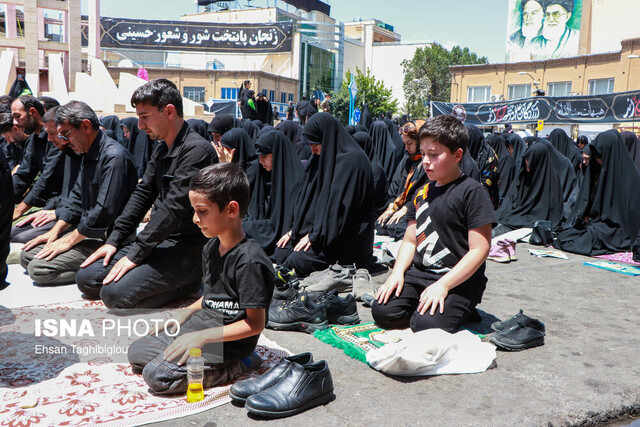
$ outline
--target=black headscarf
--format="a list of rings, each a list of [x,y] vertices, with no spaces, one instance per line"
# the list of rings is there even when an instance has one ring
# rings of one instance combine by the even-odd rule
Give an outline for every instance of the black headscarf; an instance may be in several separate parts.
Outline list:
[[[367,129],[367,131],[370,129],[372,122],[368,104],[363,104],[362,109],[361,118],[359,124],[363,126]]]
[[[258,133],[258,139],[264,134],[270,131],[275,129],[273,126],[269,125],[264,125],[260,130]]]
[[[549,146],[542,144],[534,144],[525,151],[519,166],[519,171],[517,179],[511,187],[496,215],[498,222],[511,228],[532,228],[537,220],[549,220],[555,228],[562,220],[562,191],[559,179],[552,161]],[[530,172],[527,172],[526,160],[528,160]]]
[[[24,78],[25,75],[19,74],[14,81],[9,91],[8,95],[15,99],[23,95],[33,95],[33,94],[28,84]]]
[[[460,162],[460,168],[463,173],[467,176],[479,182],[481,181],[480,172],[475,160],[471,156],[467,149],[464,153],[462,158]]]
[[[493,134],[487,136],[486,140],[494,150],[498,159],[498,172],[500,179],[498,187],[500,198],[504,199],[515,177],[515,168],[514,157],[510,155],[506,145],[506,141],[502,136]]]
[[[350,259],[362,259],[372,253],[374,212],[373,178],[369,160],[355,141],[344,129],[337,119],[329,114],[322,112],[311,117],[305,126],[303,132],[308,141],[322,144],[321,156],[313,156],[305,172],[299,198],[296,204],[292,229],[293,239],[297,240],[309,234],[311,242],[326,250],[334,251]]]
[[[230,114],[221,114],[215,116],[210,122],[208,127],[208,131],[223,135],[228,131],[233,128],[241,127],[240,123],[237,118]]]
[[[246,89],[242,91],[241,98],[241,108],[242,118],[246,120],[254,120],[258,118],[258,116],[256,108],[253,108],[250,105],[250,100],[254,105],[254,107],[256,102],[255,97],[255,91],[251,90],[252,89],[246,90]]]
[[[402,158],[404,154],[404,144],[400,135],[398,127],[394,121],[389,117],[384,117],[383,121],[387,128],[392,138],[395,149],[395,161],[394,165],[398,164]]]
[[[569,137],[564,130],[557,128],[551,132],[548,139],[555,148],[563,155],[571,161],[575,171],[579,169],[582,158],[580,150]]]
[[[345,125],[345,129],[352,137],[357,131],[358,133],[358,130],[355,125],[347,125],[346,127]]]
[[[253,123],[261,130],[267,122],[264,122],[258,119],[256,120],[252,120],[252,124]]]
[[[407,114],[403,114],[400,119],[399,126],[401,127],[409,121],[408,116]]]
[[[106,130],[110,130],[113,134],[109,136],[118,142],[123,145],[127,144],[126,143],[122,129],[122,124],[118,116],[114,115],[110,115],[102,118],[100,121],[101,126]]]
[[[134,163],[139,179],[143,176],[152,153],[157,144],[157,142],[150,139],[146,132],[143,131],[138,128],[138,119],[134,117],[129,117],[121,120],[121,125],[125,126],[129,131],[130,135],[125,145],[128,150],[132,155],[134,159]]]
[[[517,169],[521,162],[524,153],[527,147],[526,145],[520,136],[514,133],[513,133],[508,136],[506,140],[507,146],[512,148],[512,152],[511,154],[514,158],[514,164]]]
[[[639,140],[637,136],[634,132],[628,131],[624,131],[621,133],[621,137],[629,153],[632,160],[638,169],[640,170],[640,144]]]
[[[254,143],[257,141],[260,128],[257,124],[252,121],[247,120],[243,120],[242,123],[242,127],[250,137],[251,139]]]
[[[528,146],[529,146],[539,140],[539,138],[532,136],[528,136],[523,138],[524,143]]]
[[[565,157],[546,139],[542,139],[532,145],[541,144],[546,145],[554,168],[558,176],[562,189],[563,203],[568,202],[570,196],[576,184],[576,173],[570,161]],[[569,214],[569,211],[564,212],[565,216]]]
[[[212,141],[212,136],[208,129],[208,124],[206,121],[199,119],[188,119],[187,122],[190,128],[197,132],[201,136],[208,141]]]
[[[582,180],[575,205],[569,216],[565,227],[560,233],[555,244],[559,249],[590,256],[612,253],[630,251],[640,228],[640,198],[637,193],[640,186],[640,175],[623,143],[619,133],[612,129],[599,134],[589,146],[591,153],[590,161]],[[601,158],[601,166],[596,160]],[[589,218],[585,224],[585,217]]]
[[[375,157],[382,166],[385,172],[386,177],[390,181],[393,176],[396,166],[397,165],[395,147],[391,136],[385,123],[381,121],[376,121],[371,124],[369,134],[372,139],[375,152]]]
[[[263,89],[261,100],[256,100],[256,106],[258,121],[264,124],[273,125],[273,108],[270,101],[267,96],[267,91]],[[261,129],[263,125],[259,125]]]
[[[243,224],[246,233],[260,244],[267,254],[271,255],[275,248],[275,243],[280,237],[291,229],[295,204],[301,184],[303,172],[302,166],[292,144],[288,140],[283,133],[272,129],[259,137],[256,148],[260,154],[272,154],[272,172],[267,172],[261,165],[257,174],[246,218]]]
[[[236,149],[232,161],[232,162],[238,164],[245,172],[250,162],[256,159],[254,144],[248,134],[242,129],[234,128],[225,133],[220,140],[221,145],[230,149]]]
[[[355,133],[353,136],[354,139],[364,151],[371,163],[374,184],[374,196],[375,194],[374,207],[376,215],[377,217],[385,210],[387,203],[388,184],[384,169],[375,155],[375,149],[372,138],[368,133],[360,131]]]
[[[302,133],[303,131],[302,127],[297,123],[291,120],[286,120],[278,124],[275,129],[281,131],[292,143],[301,161],[307,162],[312,155],[310,147],[306,144],[303,143]]]

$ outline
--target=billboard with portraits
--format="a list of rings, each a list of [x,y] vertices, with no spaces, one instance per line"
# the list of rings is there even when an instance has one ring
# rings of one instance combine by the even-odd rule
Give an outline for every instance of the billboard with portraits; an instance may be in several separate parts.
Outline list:
[[[509,0],[508,7],[509,8],[506,57],[507,62],[513,62],[548,59],[575,56],[579,55],[579,47],[582,13],[582,0]]]

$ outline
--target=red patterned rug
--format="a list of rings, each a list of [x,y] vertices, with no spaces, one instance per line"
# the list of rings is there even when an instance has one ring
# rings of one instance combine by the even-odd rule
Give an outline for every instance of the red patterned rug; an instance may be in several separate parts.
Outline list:
[[[65,317],[67,312],[77,314],[79,309],[95,325],[104,320],[106,310],[101,302],[78,301],[72,303],[51,305],[10,310],[0,308],[0,426],[7,427],[94,425],[132,426],[178,418],[204,411],[231,402],[228,393],[230,384],[205,390],[205,399],[197,403],[188,403],[185,396],[160,397],[151,394],[141,376],[132,373],[130,365],[122,360],[127,355],[96,355],[88,354],[84,357],[49,354],[30,356],[28,360],[20,360],[19,355],[27,353],[24,349],[33,349],[35,342],[45,346],[54,342],[59,346],[97,348],[98,340],[82,337],[53,338],[33,335],[34,320],[51,316]],[[264,360],[260,370],[251,375],[262,374],[289,353],[262,335],[256,351]],[[123,337],[120,342],[111,340],[110,344],[127,346],[138,337]],[[172,309],[162,313],[165,319],[170,317]]]

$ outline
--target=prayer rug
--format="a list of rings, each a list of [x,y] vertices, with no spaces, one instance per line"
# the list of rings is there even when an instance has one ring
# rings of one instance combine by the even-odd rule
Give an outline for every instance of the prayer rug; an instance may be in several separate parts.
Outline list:
[[[318,330],[314,333],[314,337],[332,346],[343,350],[345,354],[366,364],[366,354],[370,351],[381,347],[388,343],[397,342],[412,334],[411,329],[395,330],[386,330],[378,326],[373,322],[349,326],[333,326],[327,329],[322,330]],[[486,335],[470,330],[468,330],[483,339]]]
[[[185,395],[157,396],[150,393],[141,375],[134,374],[126,360],[126,355],[120,356],[101,354],[88,356],[85,361],[71,358],[67,355],[44,354],[16,362],[16,355],[24,354],[29,347],[33,350],[34,342],[46,343],[55,342],[70,347],[96,345],[96,338],[62,337],[50,338],[34,334],[34,319],[55,316],[64,318],[66,313],[76,313],[83,308],[92,325],[106,318],[104,305],[99,301],[77,301],[70,303],[49,305],[10,310],[0,307],[0,426],[25,427],[36,425],[84,425],[131,426],[174,419],[205,411],[230,402],[228,391],[231,384],[205,390],[205,400],[195,403],[187,403]],[[242,379],[264,373],[289,353],[262,335],[255,351],[264,359],[261,368]],[[126,346],[138,338],[126,336],[109,344]],[[161,312],[165,319],[171,316],[172,309]]]
[[[616,262],[621,262],[637,266],[640,266],[640,263],[633,261],[633,252],[623,252],[619,253],[604,255],[594,256],[597,258],[605,259]]]

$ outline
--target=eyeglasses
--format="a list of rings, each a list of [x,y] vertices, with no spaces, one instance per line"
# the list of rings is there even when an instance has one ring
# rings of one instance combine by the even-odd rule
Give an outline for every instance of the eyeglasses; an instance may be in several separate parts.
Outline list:
[[[556,20],[560,19],[563,16],[568,14],[560,11],[554,11],[552,12],[545,12],[544,14],[547,19],[552,18],[550,19]]]
[[[60,139],[64,141],[69,142],[69,136],[71,132],[71,130],[69,130],[63,133],[58,133],[57,136]]]
[[[403,134],[409,134],[414,133],[416,132],[416,128],[412,126],[405,126],[401,128],[400,129],[400,133]]]

